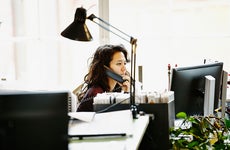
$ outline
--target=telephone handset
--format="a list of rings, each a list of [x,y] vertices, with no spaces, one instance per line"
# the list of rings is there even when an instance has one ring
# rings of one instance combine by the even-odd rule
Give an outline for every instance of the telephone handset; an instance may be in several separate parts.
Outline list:
[[[113,79],[119,82],[120,83],[122,83],[126,81],[126,80],[123,79],[122,76],[121,76],[113,71],[108,67],[104,65],[104,66],[106,69],[106,74]]]

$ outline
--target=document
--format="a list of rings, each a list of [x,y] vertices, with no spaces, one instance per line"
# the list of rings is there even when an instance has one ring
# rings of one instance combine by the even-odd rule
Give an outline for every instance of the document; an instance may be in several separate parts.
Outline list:
[[[91,122],[93,120],[96,113],[94,112],[69,112],[68,115],[73,118],[76,119],[87,122]]]

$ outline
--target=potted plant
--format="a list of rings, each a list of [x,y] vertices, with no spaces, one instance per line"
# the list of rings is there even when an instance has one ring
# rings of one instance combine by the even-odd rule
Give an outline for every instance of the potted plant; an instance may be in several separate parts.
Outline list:
[[[170,134],[170,140],[172,147],[173,150],[189,149],[196,150],[211,150],[215,149],[222,150],[229,150],[230,148],[230,120],[229,120],[225,118],[220,118],[215,116],[209,115],[211,116],[187,116],[187,114],[183,112],[179,112],[181,113],[176,114],[176,117],[183,120],[182,124],[178,127],[171,127],[169,132]]]

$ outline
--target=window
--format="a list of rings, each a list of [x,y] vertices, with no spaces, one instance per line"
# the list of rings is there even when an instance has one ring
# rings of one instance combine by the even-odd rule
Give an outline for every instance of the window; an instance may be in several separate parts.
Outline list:
[[[203,59],[210,59],[224,62],[224,68],[227,72],[230,67],[230,61],[227,57],[230,49],[230,0],[132,0],[87,1],[81,0],[51,0],[47,1],[41,0],[14,0],[3,0],[0,6],[0,20],[2,23],[0,27],[0,88],[11,87],[22,88],[20,87],[41,89],[66,88],[73,89],[82,82],[84,76],[88,69],[88,59],[99,45],[107,42],[114,43],[123,43],[129,50],[130,44],[115,36],[107,33],[90,21],[86,22],[94,39],[92,42],[79,42],[66,39],[60,36],[60,32],[65,28],[73,21],[76,8],[82,6],[87,9],[88,16],[92,13],[111,23],[111,24],[137,39],[137,66],[143,66],[143,86],[145,90],[164,89],[168,87],[168,75],[167,68],[168,64],[181,66],[193,64],[199,64],[203,63]]]

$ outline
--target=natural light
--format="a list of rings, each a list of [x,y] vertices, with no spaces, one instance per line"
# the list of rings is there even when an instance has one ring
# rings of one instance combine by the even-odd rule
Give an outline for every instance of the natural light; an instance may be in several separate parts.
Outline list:
[[[143,89],[150,91],[168,89],[168,72],[167,67],[169,63],[172,66],[182,66],[198,64],[202,64],[205,59],[209,61],[219,61],[224,62],[224,69],[230,72],[230,59],[228,58],[230,46],[230,1],[226,0],[143,0],[112,0],[106,1],[102,0],[96,1],[72,0],[51,0],[47,1],[43,0],[5,0],[0,2],[0,38],[0,89],[7,88],[22,89],[54,89],[62,88],[72,90],[82,82],[88,68],[88,59],[99,45],[106,42],[115,43],[122,43],[129,49],[131,48],[129,43],[111,34],[109,39],[104,38],[107,33],[101,31],[97,25],[89,21],[86,22],[94,39],[92,42],[83,42],[73,41],[60,36],[61,31],[63,30],[73,21],[76,8],[83,7],[87,9],[87,15],[94,14],[108,21],[113,25],[137,39],[137,62],[136,67],[143,66]]]

